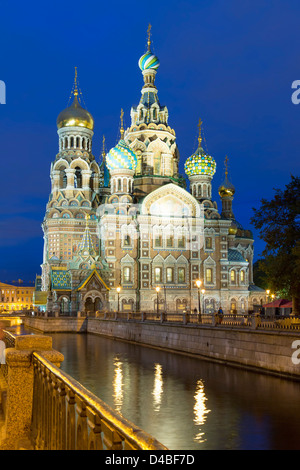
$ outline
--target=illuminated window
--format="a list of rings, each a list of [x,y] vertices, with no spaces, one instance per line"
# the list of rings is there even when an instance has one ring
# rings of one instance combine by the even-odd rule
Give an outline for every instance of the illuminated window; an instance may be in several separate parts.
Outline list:
[[[173,268],[168,267],[166,271],[166,277],[167,283],[172,283],[173,281]]]
[[[230,276],[232,284],[233,283],[235,283],[236,279],[236,274],[234,270],[231,270]]]
[[[124,245],[126,246],[130,246],[131,244],[131,239],[129,235],[125,235],[124,240]]]
[[[181,283],[185,282],[185,268],[178,268],[178,282]]]
[[[212,274],[213,274],[212,272],[212,268],[206,268],[206,283],[212,283],[213,281]]]
[[[167,240],[167,247],[173,247],[173,240],[174,242],[173,236],[168,236],[166,242]]]
[[[162,245],[162,237],[160,235],[156,235],[155,238],[155,247],[161,247]]]
[[[178,247],[180,248],[184,248],[185,246],[185,238],[186,237],[182,236],[178,239]]]
[[[240,273],[240,279],[242,283],[245,282],[245,273],[246,272],[242,271]]]
[[[156,283],[159,282],[161,282],[162,276],[162,269],[160,267],[156,267],[155,269],[154,267],[154,279]]]
[[[124,267],[123,270],[123,278],[124,282],[130,282],[131,280],[131,271],[129,267]]]
[[[205,243],[206,249],[212,249],[212,238],[210,237],[206,237],[205,239]]]

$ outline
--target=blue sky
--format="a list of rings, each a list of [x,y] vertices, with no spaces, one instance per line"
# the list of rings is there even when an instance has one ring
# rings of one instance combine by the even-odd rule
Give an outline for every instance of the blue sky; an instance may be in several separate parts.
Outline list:
[[[57,1],[53,0],[47,4],[35,1],[13,2],[1,0],[1,56],[0,79],[6,82],[6,105],[0,105],[1,208],[0,213],[0,280],[9,282],[21,278],[26,282],[33,281],[42,263],[43,237],[41,227],[50,190],[50,166],[58,150],[56,119],[59,112],[67,106],[73,82],[74,66],[78,67],[79,82],[86,106],[95,119],[95,133],[93,141],[93,152],[97,160],[102,150],[102,135],[106,136],[107,148],[114,146],[118,139],[120,109],[124,109],[125,126],[130,124],[130,107],[138,103],[143,82],[137,61],[146,49],[148,23],[152,24],[153,50],[161,61],[156,80],[160,101],[169,108],[169,124],[176,132],[181,160],[180,167],[182,174],[185,160],[196,150],[199,116],[203,122],[203,130],[207,150],[217,161],[217,171],[213,180],[214,199],[221,205],[217,190],[224,177],[224,159],[228,154],[230,165],[230,178],[237,190],[233,205],[236,218],[244,226],[253,230],[250,221],[253,207],[258,207],[261,199],[274,197],[273,188],[283,188],[290,180],[290,174],[299,175],[300,107],[291,102],[292,81],[300,79],[300,62],[298,57],[300,42],[299,26],[300,4],[295,0],[216,0],[144,2]],[[255,231],[257,258],[263,247]]]

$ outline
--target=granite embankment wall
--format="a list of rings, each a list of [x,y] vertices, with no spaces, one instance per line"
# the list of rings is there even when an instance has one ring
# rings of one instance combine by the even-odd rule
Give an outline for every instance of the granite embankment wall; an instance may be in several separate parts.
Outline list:
[[[25,321],[27,325],[45,333],[58,332],[86,332],[104,336],[115,339],[128,341],[152,347],[159,348],[232,365],[300,380],[300,354],[300,334],[296,332],[280,330],[273,331],[255,330],[237,328],[204,326],[198,327],[186,325],[164,324],[127,321],[77,318],[64,320],[51,318],[45,319],[33,318]]]

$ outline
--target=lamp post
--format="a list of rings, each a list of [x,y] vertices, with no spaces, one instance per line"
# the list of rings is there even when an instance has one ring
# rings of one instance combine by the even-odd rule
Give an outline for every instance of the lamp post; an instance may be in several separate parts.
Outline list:
[[[269,298],[270,290],[266,290],[267,299],[266,297],[267,303],[269,302]]]
[[[205,289],[202,289],[201,291],[203,299],[203,312],[205,312],[204,307],[204,299]]]
[[[121,289],[121,287],[117,287],[117,292],[118,306],[117,311],[119,314],[119,296]]]
[[[159,314],[159,297],[160,287],[158,286],[156,286],[157,298],[157,317]]]
[[[197,280],[196,283],[196,285],[198,289],[198,319],[200,324],[202,320],[201,319],[201,306],[200,293],[200,289],[202,282],[201,280]]]

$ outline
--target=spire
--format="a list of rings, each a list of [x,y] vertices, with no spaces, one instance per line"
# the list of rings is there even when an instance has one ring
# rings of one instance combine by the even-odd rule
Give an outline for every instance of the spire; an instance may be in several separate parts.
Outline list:
[[[78,96],[78,92],[77,79],[77,67],[75,67],[75,71],[74,84],[74,89],[73,94],[74,96]]]
[[[79,246],[78,252],[82,257],[86,258],[90,256],[94,257],[96,256],[96,252],[94,248],[89,228],[88,223],[88,222],[90,218],[89,214],[86,214],[85,218],[86,220],[86,225],[82,240]]]
[[[103,145],[102,152],[103,162],[105,159],[105,137],[103,134],[103,139],[102,143]]]
[[[123,140],[124,134],[123,119],[124,113],[122,108],[121,110],[121,114],[120,118],[121,122],[120,132],[121,136],[121,140]]]
[[[152,27],[150,23],[149,23],[147,32],[148,36],[148,39],[147,44],[148,48],[147,51],[150,52],[151,52],[151,29]]]
[[[201,148],[202,139],[201,135],[201,131],[202,121],[200,117],[199,120],[198,126],[199,130],[198,143],[198,147]]]
[[[229,160],[227,155],[226,154],[225,161],[225,176],[227,180],[228,174],[228,160]]]

